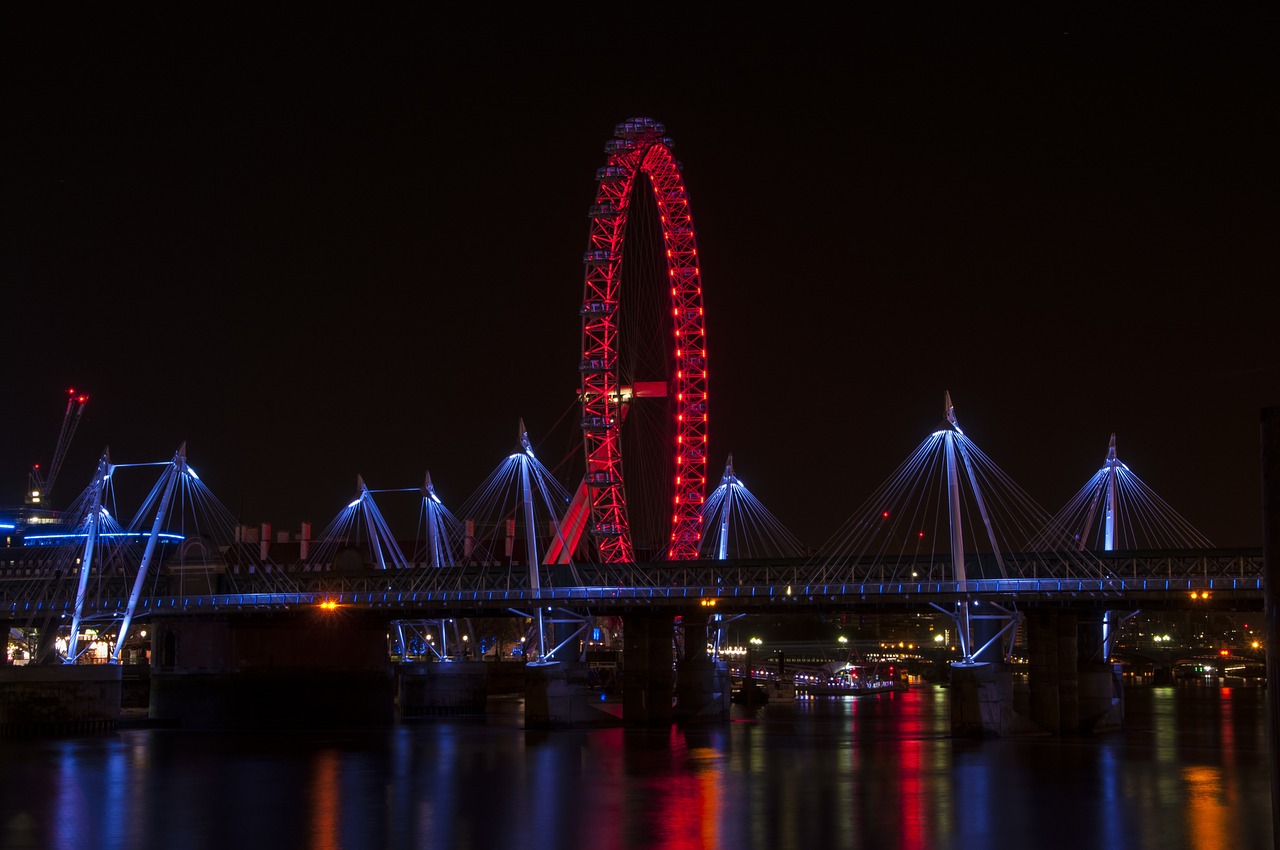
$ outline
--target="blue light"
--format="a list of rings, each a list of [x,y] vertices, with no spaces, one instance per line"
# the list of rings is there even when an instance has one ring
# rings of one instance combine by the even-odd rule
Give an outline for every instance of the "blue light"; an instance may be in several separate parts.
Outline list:
[[[87,537],[87,533],[62,533],[58,534],[28,535],[25,541],[39,545],[48,545],[60,540],[83,540]],[[138,532],[105,532],[97,534],[98,538],[147,538],[150,533]],[[183,535],[168,533],[161,533],[156,536],[167,541],[180,541],[184,539]]]

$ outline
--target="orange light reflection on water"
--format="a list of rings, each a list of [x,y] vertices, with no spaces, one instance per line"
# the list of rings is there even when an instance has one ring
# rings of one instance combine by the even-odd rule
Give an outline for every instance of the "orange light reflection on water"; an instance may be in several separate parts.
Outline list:
[[[1189,850],[1216,850],[1222,846],[1224,836],[1230,834],[1226,820],[1227,810],[1222,801],[1222,775],[1220,769],[1201,766],[1189,766],[1183,769],[1183,782],[1186,790],[1185,805]]]
[[[339,830],[340,826],[340,794],[338,786],[339,756],[334,750],[324,749],[317,754],[312,772],[311,793],[310,847],[316,850],[338,850],[341,845]]]

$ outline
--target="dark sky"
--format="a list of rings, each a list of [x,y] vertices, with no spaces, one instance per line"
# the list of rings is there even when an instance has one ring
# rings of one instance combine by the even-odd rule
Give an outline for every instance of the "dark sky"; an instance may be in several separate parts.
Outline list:
[[[1101,465],[1113,432],[1123,461],[1218,546],[1260,546],[1259,411],[1280,402],[1275,188],[1276,84],[1274,45],[1245,26],[1153,25],[1118,30],[883,24],[828,18],[747,23],[673,9],[538,18],[493,10],[480,17],[451,13],[408,19],[329,13],[242,19],[156,17],[17,21],[5,25],[4,393],[0,418],[0,504],[19,502],[30,463],[50,461],[69,385],[92,395],[57,488],[66,499],[83,486],[104,446],[118,462],[167,459],[182,441],[208,486],[248,523],[325,525],[353,495],[358,473],[375,487],[417,486],[428,468],[445,502],[458,506],[511,448],[522,416],[544,463],[561,454],[578,384],[583,253],[602,148],[618,121],[645,114],[665,123],[685,167],[704,279],[709,357],[711,479],[730,453],[750,489],[807,544],[821,544],[940,421],[949,390],[965,433],[1049,512],[1058,509]]]

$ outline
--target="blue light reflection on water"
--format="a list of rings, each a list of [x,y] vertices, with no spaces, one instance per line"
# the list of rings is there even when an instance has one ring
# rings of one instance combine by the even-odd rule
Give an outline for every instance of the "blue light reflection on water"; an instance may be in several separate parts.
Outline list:
[[[423,722],[381,731],[210,733],[155,729],[65,740],[0,740],[0,846],[4,848],[293,848],[487,848],[669,850],[838,847],[947,848],[1255,848],[1271,848],[1265,696],[1263,689],[1130,688],[1125,730],[1094,735],[973,740],[950,738],[948,691],[928,687],[858,699],[800,701],[748,711],[735,706],[733,722],[653,730],[628,729],[524,731],[514,702],[486,719]]]

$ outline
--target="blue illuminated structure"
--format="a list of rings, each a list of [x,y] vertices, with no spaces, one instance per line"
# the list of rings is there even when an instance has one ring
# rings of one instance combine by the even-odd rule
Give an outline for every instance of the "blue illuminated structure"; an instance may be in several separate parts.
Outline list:
[[[1009,579],[1008,553],[1042,549],[1065,554],[1074,575],[1100,577],[1107,572],[1097,559],[1078,549],[1045,511],[969,439],[959,426],[949,392],[945,393],[944,420],[889,477],[825,545],[821,563],[832,566],[857,561],[863,569],[878,570],[881,581],[950,580],[963,594],[973,590],[975,581]],[[975,615],[967,604],[954,611],[940,609],[956,620],[963,664],[970,663],[1013,626],[1012,621],[981,647],[972,646],[972,618],[1013,618],[1011,612]],[[947,543],[935,549],[934,540]]]
[[[736,475],[733,466],[733,455],[729,454],[721,482],[708,497],[703,507],[704,527],[705,531],[700,552],[702,557],[723,560],[733,557],[793,557],[803,554],[804,548],[798,539],[759,501]]]
[[[1078,549],[1109,552],[1140,549],[1169,550],[1212,549],[1213,544],[1135,474],[1117,457],[1115,433],[1110,438],[1105,463],[1053,518],[1052,529],[1065,531]],[[1103,651],[1109,656],[1111,639],[1120,622],[1117,612],[1109,610],[1104,614]]]
[[[1112,433],[1104,464],[1053,518],[1053,527],[1067,530],[1074,545],[1080,549],[1106,552],[1139,549],[1213,549],[1213,543],[1119,460],[1116,451],[1116,436]]]
[[[154,506],[154,517],[149,534],[145,535],[145,547],[135,575],[130,594],[110,657],[111,663],[118,663],[119,655],[155,556],[157,543],[176,488],[181,478],[199,480],[192,469],[187,468],[184,443],[179,448],[163,473],[160,481],[140,511],[139,516]],[[117,465],[111,463],[105,452],[99,462],[93,481],[88,489],[88,509],[76,535],[84,539],[83,552],[80,562],[76,597],[65,663],[74,664],[78,656],[78,643],[89,579],[97,564],[99,534],[104,524],[110,521],[110,513],[104,508],[104,498]],[[102,534],[126,538],[138,535],[108,531]]]
[[[104,644],[102,660],[117,664],[136,615],[157,590],[172,586],[181,594],[188,585],[196,593],[236,592],[240,576],[252,580],[255,591],[265,580],[273,592],[296,590],[288,576],[268,562],[265,553],[245,549],[237,519],[219,503],[187,461],[185,442],[167,462],[119,464],[104,451],[88,485],[60,516],[52,531],[26,535],[23,557],[32,564],[27,583],[57,598],[65,580],[76,586],[64,608],[51,609],[43,625],[32,624],[39,637],[38,655],[45,659],[57,644],[64,663],[75,664],[89,648],[82,643],[96,634]],[[148,492],[137,488],[138,481],[121,471],[158,466],[161,473]],[[134,501],[139,492],[146,493],[128,522],[117,520],[117,507]],[[54,640],[63,612],[70,613],[65,645]]]
[[[457,548],[464,545],[462,524],[445,506],[437,494],[428,471],[421,487],[375,490],[368,487],[362,476],[357,476],[357,494],[326,527],[300,566],[300,571],[324,573],[338,567],[343,551],[359,551],[364,562],[376,570],[391,573],[418,573],[428,582],[427,571],[456,566],[459,559]],[[396,654],[406,657],[431,653],[439,660],[450,660],[451,642],[463,643],[455,620],[443,618],[438,620],[396,620],[391,623],[397,638]],[[391,528],[375,498],[375,494],[417,493],[419,501],[418,535],[425,531],[425,540],[419,536],[409,554]],[[441,640],[436,643],[431,628],[438,629]]]
[[[374,492],[395,492],[386,490],[373,491],[367,485],[362,475],[357,475],[357,490],[355,496],[326,527],[312,548],[301,568],[305,571],[325,571],[334,565],[339,549],[359,547],[377,570],[408,569],[410,564],[373,497]]]
[[[29,535],[24,538],[25,545],[32,546],[59,546],[75,541],[83,541],[87,536],[88,532],[69,532],[65,533]],[[149,538],[149,533],[126,531],[100,533],[96,536],[100,539],[112,539],[140,541]],[[180,542],[185,539],[184,535],[171,533],[160,533],[158,537],[160,543],[173,543]],[[0,524],[0,529],[6,528]]]
[[[543,570],[563,569],[576,580],[577,570],[571,559],[562,564],[550,552],[555,551],[564,556],[573,549],[565,539],[565,512],[572,499],[547,468],[535,456],[522,418],[518,426],[516,451],[506,457],[462,507],[462,515],[474,518],[493,535],[503,528],[506,535],[501,557],[513,559],[517,526],[523,534],[524,553],[531,591],[537,595],[543,587]],[[538,655],[529,662],[531,667],[555,663],[553,655],[586,629],[586,622],[579,614],[557,609],[551,622],[546,619],[550,610],[540,606],[533,612],[514,612],[534,622],[533,644]],[[573,624],[577,627],[553,645],[553,627],[558,624]],[[477,541],[483,554],[497,558],[497,540]]]

